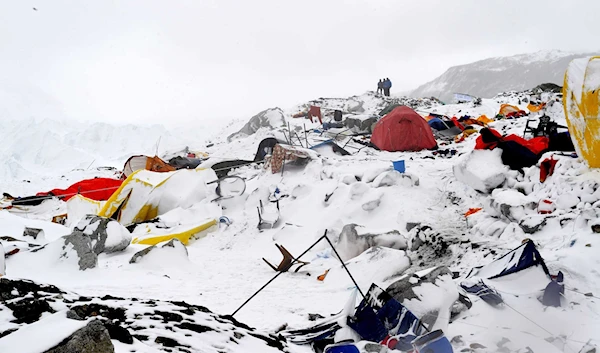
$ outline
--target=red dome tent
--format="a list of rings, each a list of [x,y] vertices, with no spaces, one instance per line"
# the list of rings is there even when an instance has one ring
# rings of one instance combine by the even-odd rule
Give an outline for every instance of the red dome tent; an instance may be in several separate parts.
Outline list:
[[[381,150],[390,151],[420,151],[424,149],[432,149],[436,147],[437,143],[430,127],[426,121],[420,115],[410,108],[406,106],[399,106],[386,115],[375,124],[371,139],[371,143]]]

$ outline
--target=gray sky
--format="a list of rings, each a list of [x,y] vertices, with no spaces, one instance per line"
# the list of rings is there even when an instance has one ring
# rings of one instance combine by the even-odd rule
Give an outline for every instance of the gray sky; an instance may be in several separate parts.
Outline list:
[[[76,120],[101,120],[109,122],[165,123],[246,118],[263,109],[274,106],[287,107],[317,97],[347,96],[375,89],[379,77],[389,77],[394,84],[392,92],[409,90],[438,76],[451,66],[486,58],[541,50],[590,51],[600,48],[600,31],[597,23],[600,12],[600,0],[503,1],[487,0],[436,1],[318,0],[287,1],[281,0],[89,0],[0,0],[0,94],[1,105],[14,115],[24,106],[31,111],[57,111]]]

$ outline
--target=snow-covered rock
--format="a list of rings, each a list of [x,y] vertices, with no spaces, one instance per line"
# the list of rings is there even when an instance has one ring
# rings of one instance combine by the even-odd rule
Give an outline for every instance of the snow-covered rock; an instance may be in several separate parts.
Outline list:
[[[131,242],[132,237],[129,231],[119,223],[116,221],[111,219],[93,215],[88,215],[75,226],[74,232],[80,232],[85,235],[90,237],[95,254],[118,252],[116,251],[122,251],[128,247]]]
[[[514,189],[504,189],[506,190],[497,189],[492,191],[492,194],[489,200],[490,202],[490,207],[492,208],[496,215],[505,217],[512,222],[518,222],[525,216],[534,212],[538,203],[531,197],[525,195]]]
[[[1,242],[0,244],[0,277],[5,275],[6,274],[5,255],[5,251],[3,246]]]
[[[183,261],[187,261],[188,257],[188,252],[186,246],[177,239],[172,239],[167,242],[161,244],[150,246],[134,254],[128,263],[148,263],[162,265],[175,265]]]
[[[567,194],[560,195],[555,202],[557,207],[560,209],[565,210],[573,209],[574,208],[579,204],[580,200],[578,197],[570,193],[565,193]]]
[[[70,234],[53,241],[41,247],[35,248],[29,252],[19,253],[13,256],[16,258],[26,258],[28,262],[36,263],[37,266],[47,267],[53,267],[61,262],[71,267],[76,267],[82,271],[97,267],[98,263],[97,255],[94,251],[91,238],[83,233],[76,231]]]
[[[456,179],[466,184],[476,190],[481,192],[488,193],[500,186],[505,182],[507,173],[509,169],[502,163],[501,156],[502,151],[498,148],[493,150],[475,150],[461,159],[453,168],[454,175]]]

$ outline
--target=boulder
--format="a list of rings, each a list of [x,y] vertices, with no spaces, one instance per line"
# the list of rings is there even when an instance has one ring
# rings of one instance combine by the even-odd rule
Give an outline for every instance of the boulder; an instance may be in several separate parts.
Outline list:
[[[275,128],[283,127],[286,125],[283,111],[279,107],[264,110],[254,116],[237,132],[229,136],[228,139],[229,142],[236,138],[245,137],[256,133],[259,129],[264,128],[271,130]]]
[[[378,246],[401,250],[407,249],[407,242],[405,237],[395,230],[379,232],[380,231],[367,231],[362,227],[355,224],[348,224],[343,227],[336,246],[338,252],[343,261],[356,257],[371,247]]]
[[[108,331],[100,320],[92,320],[84,327],[76,331],[70,336],[55,347],[43,352],[46,353],[71,353],[75,352],[96,353],[114,353],[114,347],[111,341]]]
[[[569,210],[574,208],[579,204],[580,200],[579,198],[571,193],[565,193],[567,194],[560,195],[557,199],[555,203],[559,210],[560,209],[565,210]]]
[[[458,163],[453,166],[453,172],[457,180],[458,180],[478,191],[486,193],[490,193],[494,189],[502,185],[506,180],[506,174],[510,169],[503,164],[501,159],[502,149],[495,149],[493,150],[475,150],[459,159]]]
[[[492,192],[492,196],[489,200],[489,207],[491,207],[496,215],[500,215],[512,222],[518,222],[527,215],[535,212],[538,203],[532,198],[512,189],[501,190],[497,189]]]
[[[97,255],[93,249],[91,238],[78,231],[71,233],[41,247],[36,248],[28,252],[24,253],[24,255],[36,256],[37,253],[44,254],[48,254],[47,258],[51,261],[48,265],[57,260],[64,262],[77,262],[80,270],[84,270],[96,267],[98,262]]]
[[[93,215],[88,215],[76,225],[73,232],[77,232],[89,237],[91,239],[94,251],[97,255],[101,253],[111,253],[121,251],[128,247],[131,242],[132,237],[130,232],[126,228],[116,221],[111,219]]]

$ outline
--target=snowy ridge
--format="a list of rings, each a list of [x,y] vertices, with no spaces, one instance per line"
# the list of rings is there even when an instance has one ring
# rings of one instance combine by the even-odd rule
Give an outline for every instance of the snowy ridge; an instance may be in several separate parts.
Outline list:
[[[521,91],[533,88],[542,83],[552,83],[562,86],[564,79],[564,73],[570,61],[576,58],[592,55],[587,53],[571,53],[555,50],[551,51],[541,51],[529,54],[524,54],[507,57],[499,57],[482,60],[468,64],[452,67],[436,79],[422,85],[411,92],[411,96],[418,97],[425,97],[434,96],[445,102],[451,102],[454,93],[463,93],[486,98],[490,98],[501,92],[513,90]]]

